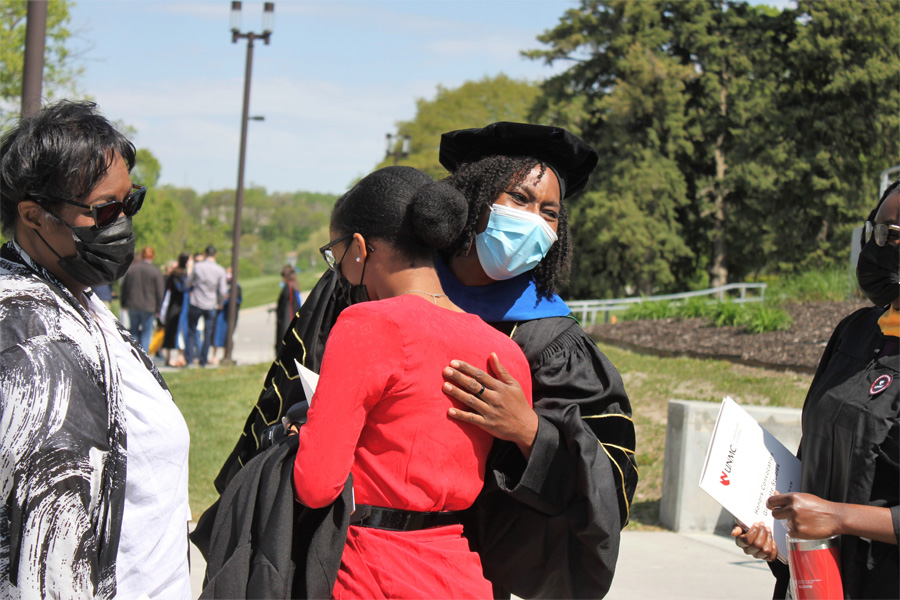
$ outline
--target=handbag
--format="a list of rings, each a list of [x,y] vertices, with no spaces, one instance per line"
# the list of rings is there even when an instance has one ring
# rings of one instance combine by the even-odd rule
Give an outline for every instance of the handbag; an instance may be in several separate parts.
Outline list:
[[[158,325],[154,331],[151,338],[150,346],[148,352],[149,356],[154,356],[161,348],[163,343],[165,334],[165,330],[163,326]]]

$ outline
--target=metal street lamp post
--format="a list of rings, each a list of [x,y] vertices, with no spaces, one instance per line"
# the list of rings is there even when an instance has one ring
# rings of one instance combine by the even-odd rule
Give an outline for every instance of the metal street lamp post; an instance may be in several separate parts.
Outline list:
[[[249,112],[249,104],[253,43],[257,39],[262,39],[268,46],[273,29],[274,19],[274,2],[265,2],[263,16],[263,32],[260,34],[252,32],[240,33],[241,1],[232,1],[231,22],[232,42],[236,44],[239,39],[247,39],[247,50],[242,113],[238,174],[234,216],[232,262],[232,290],[236,290],[238,285],[240,244],[244,182],[247,124],[250,119]],[[227,317],[227,328],[224,364],[235,364],[232,358],[233,338],[237,312],[236,302],[230,300]],[[255,120],[262,120],[257,117],[251,117]]]
[[[400,158],[404,158],[408,157],[411,143],[411,139],[409,135],[398,136],[400,143],[395,146],[394,137],[391,133],[386,133],[386,152],[385,159],[393,155],[393,165],[397,166],[399,162]]]
[[[40,110],[42,87],[42,78],[44,62],[47,12],[47,1],[29,0],[27,7],[26,36],[23,66],[23,75],[21,109],[20,115],[24,118]]]

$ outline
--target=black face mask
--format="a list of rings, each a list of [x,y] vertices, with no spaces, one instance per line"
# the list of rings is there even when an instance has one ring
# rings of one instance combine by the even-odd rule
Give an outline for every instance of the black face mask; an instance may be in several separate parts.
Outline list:
[[[131,217],[117,219],[113,224],[101,229],[92,226],[76,227],[67,225],[71,230],[76,247],[77,254],[72,257],[63,258],[56,251],[38,232],[38,235],[59,259],[58,264],[67,274],[80,283],[89,287],[111,283],[124,276],[133,261],[135,244]]]
[[[857,276],[859,285],[864,294],[876,305],[880,307],[886,307],[900,296],[900,248],[895,245],[878,246],[872,238],[861,250],[857,266]]]
[[[340,268],[340,263],[338,266],[339,279],[344,292],[345,300],[348,305],[369,301],[366,285],[362,283],[365,271],[365,262],[363,262],[363,269],[360,280],[360,284],[353,285],[344,277]]]

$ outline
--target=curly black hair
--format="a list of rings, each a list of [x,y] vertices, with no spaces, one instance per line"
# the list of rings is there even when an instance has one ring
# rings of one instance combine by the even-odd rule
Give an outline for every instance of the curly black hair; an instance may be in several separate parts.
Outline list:
[[[108,170],[116,153],[122,156],[129,171],[134,167],[136,151],[134,146],[99,112],[95,103],[63,100],[20,120],[17,125],[4,134],[0,143],[0,189],[4,190],[0,198],[0,221],[4,235],[12,237],[18,216],[17,205],[26,200],[34,201],[49,210],[64,200],[83,201]]]
[[[541,166],[540,179],[549,167],[544,162],[532,157],[493,155],[468,163],[464,163],[445,181],[463,193],[467,199],[469,208],[466,225],[457,239],[440,254],[446,262],[456,255],[464,255],[475,240],[477,221],[505,190],[522,183],[535,166]],[[558,220],[558,240],[551,248],[547,255],[530,274],[540,297],[549,298],[566,279],[571,265],[571,248],[567,209],[561,198],[561,208]]]

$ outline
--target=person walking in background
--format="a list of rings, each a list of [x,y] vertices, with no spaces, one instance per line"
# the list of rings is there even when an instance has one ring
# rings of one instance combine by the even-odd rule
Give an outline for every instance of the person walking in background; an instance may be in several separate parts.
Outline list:
[[[240,308],[242,301],[242,289],[239,282],[235,288],[232,283],[233,279],[231,266],[226,269],[226,276],[228,288],[225,300],[222,306],[217,312],[213,336],[213,340],[210,353],[209,363],[215,365],[219,363],[219,359],[217,355],[218,348],[222,349],[223,359],[227,340],[227,324],[229,305],[233,298],[236,298],[235,319],[234,327],[237,327]]]
[[[117,319],[94,295],[91,287],[116,281],[126,273],[134,258],[133,220],[143,204],[146,188],[131,182],[136,149],[90,102],[61,101],[20,120],[4,133],[0,147],[0,218],[3,234],[12,240],[0,247],[0,491],[0,598],[192,598],[187,557],[189,429],[153,362]]]
[[[104,284],[102,285],[97,285],[92,288],[95,294],[98,298],[107,308],[111,308],[111,304],[113,297],[112,288],[110,284]]]
[[[201,367],[206,366],[214,329],[217,310],[223,305],[227,292],[227,278],[225,269],[215,262],[216,248],[210,244],[206,249],[204,259],[196,262],[186,282],[189,291],[188,310],[188,338],[186,342],[185,355],[187,366],[192,366],[195,354]],[[198,325],[202,317],[204,332],[201,347],[196,349]]]
[[[122,309],[128,312],[130,333],[138,340],[145,351],[149,352],[150,344],[156,320],[161,309],[165,292],[165,282],[161,271],[151,263],[155,257],[155,252],[152,247],[148,246],[141,251],[141,257],[132,264],[121,283],[120,297]]]
[[[281,283],[281,291],[277,302],[276,313],[276,325],[275,352],[277,356],[280,349],[282,340],[291,322],[301,306],[301,298],[300,291],[297,286],[295,268],[290,265],[285,265],[281,271],[282,282]]]
[[[179,336],[182,340],[182,348],[186,339],[186,320],[187,306],[184,299],[187,288],[188,264],[192,257],[187,253],[181,253],[175,266],[167,276],[164,306],[161,310],[161,318],[164,328],[163,348],[165,352],[166,365],[170,367],[181,367],[187,365],[179,344]]]

